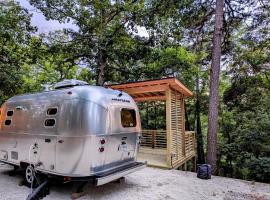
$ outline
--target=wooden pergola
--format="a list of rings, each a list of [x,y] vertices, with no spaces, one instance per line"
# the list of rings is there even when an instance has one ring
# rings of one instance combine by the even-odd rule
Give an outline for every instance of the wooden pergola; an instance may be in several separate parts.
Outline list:
[[[139,153],[139,157],[148,161],[150,165],[169,168],[177,168],[193,158],[195,161],[196,155],[195,136],[194,132],[185,132],[185,126],[184,97],[192,96],[192,92],[179,81],[175,78],[165,78],[165,79],[135,82],[112,85],[110,85],[111,88],[125,92],[132,96],[136,102],[155,101],[166,101],[166,130],[142,130],[142,143],[145,139],[145,144],[142,144],[140,149]],[[156,148],[154,144],[159,144]],[[149,140],[151,140],[151,144],[149,144]]]

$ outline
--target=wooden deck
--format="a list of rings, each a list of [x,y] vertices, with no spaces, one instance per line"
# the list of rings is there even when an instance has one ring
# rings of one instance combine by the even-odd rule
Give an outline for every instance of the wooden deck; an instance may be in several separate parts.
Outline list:
[[[143,130],[142,135],[141,147],[140,147],[138,156],[140,161],[148,161],[148,164],[154,166],[170,168],[177,168],[185,163],[186,167],[186,162],[191,159],[196,158],[195,136],[194,132],[185,132],[185,109],[184,98],[187,97],[192,96],[192,92],[174,77],[164,78],[166,79],[142,81],[137,82],[112,85],[108,86],[114,89],[120,90],[125,92],[132,96],[135,102],[156,101],[164,101],[166,106],[166,130]]]
[[[181,166],[191,159],[195,159],[196,157],[195,133],[190,131],[186,132],[185,133],[185,147],[184,154],[182,154],[182,156],[178,158],[178,162],[176,163],[172,163],[168,162],[168,158],[175,155],[168,155],[168,151],[166,147],[167,141],[166,135],[166,131],[164,130],[143,130],[141,144],[138,155],[138,161],[142,162],[147,161],[148,165],[150,166],[170,169],[171,168],[177,168]]]
[[[167,163],[167,153],[166,149],[155,149],[144,147],[140,147],[138,157],[138,161],[144,162],[147,161],[147,164],[150,166],[164,168],[168,168]]]

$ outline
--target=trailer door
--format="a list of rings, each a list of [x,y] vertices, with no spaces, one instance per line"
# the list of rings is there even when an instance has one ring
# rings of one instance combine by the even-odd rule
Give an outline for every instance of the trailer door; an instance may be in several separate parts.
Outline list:
[[[55,164],[55,159],[56,141],[56,137],[54,136],[45,136],[40,140],[39,145],[40,143],[40,158],[39,158],[42,163],[42,168],[49,171],[54,171],[56,167]]]

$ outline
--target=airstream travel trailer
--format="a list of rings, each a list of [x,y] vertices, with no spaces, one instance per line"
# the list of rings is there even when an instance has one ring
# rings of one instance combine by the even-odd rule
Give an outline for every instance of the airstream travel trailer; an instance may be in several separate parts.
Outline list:
[[[26,180],[30,183],[33,181],[32,168],[43,174],[65,178],[70,181],[75,180],[95,180],[96,185],[101,185],[124,176],[145,166],[145,164],[136,162],[136,158],[141,128],[139,113],[135,101],[127,94],[116,90],[95,86],[89,86],[85,82],[73,80],[68,80],[56,84],[54,90],[38,93],[21,95],[15,96],[6,101],[1,107],[0,124],[0,161],[9,164],[23,168],[26,168],[25,172]]]

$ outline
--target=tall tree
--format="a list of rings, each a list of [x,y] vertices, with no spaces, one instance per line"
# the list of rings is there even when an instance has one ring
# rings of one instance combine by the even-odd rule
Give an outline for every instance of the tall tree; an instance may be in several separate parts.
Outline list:
[[[51,1],[45,0],[29,0],[31,4],[41,10],[47,19],[57,20],[61,22],[66,22],[70,21],[78,28],[72,29],[67,29],[64,31],[70,35],[70,54],[74,54],[74,59],[79,59],[85,63],[89,69],[89,73],[94,73],[96,76],[96,85],[103,85],[112,70],[116,69],[115,65],[120,63],[120,70],[125,71],[125,66],[121,66],[121,60],[133,59],[137,60],[141,56],[145,56],[145,51],[143,48],[145,42],[141,37],[136,36],[137,26],[135,22],[137,17],[144,7],[144,3],[140,1],[112,1],[108,0],[104,1],[94,0],[93,1],[71,0],[66,1],[58,0]]]
[[[210,76],[210,86],[209,107],[208,124],[207,147],[207,162],[212,165],[213,169],[213,173],[216,173],[217,167],[216,169],[217,157],[217,142],[218,120],[218,115],[219,93],[219,82],[220,70],[221,50],[222,28],[223,24],[224,4],[224,0],[216,0],[215,23],[215,27],[213,41],[212,60]]]

